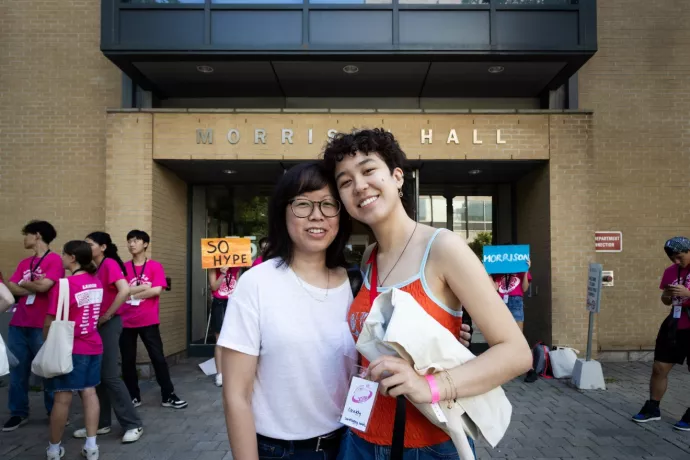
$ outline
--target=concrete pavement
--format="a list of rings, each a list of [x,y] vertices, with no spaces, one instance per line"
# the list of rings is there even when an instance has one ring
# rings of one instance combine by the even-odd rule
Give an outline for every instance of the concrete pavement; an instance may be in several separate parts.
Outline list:
[[[690,374],[685,366],[676,366],[669,379],[669,389],[662,405],[662,421],[638,425],[630,420],[631,415],[640,409],[646,398],[651,363],[603,363],[608,387],[606,391],[578,391],[563,381],[541,380],[529,385],[519,378],[503,386],[514,407],[513,419],[508,433],[496,449],[478,445],[478,460],[498,458],[543,459],[621,459],[690,460],[690,433],[677,432],[671,428],[690,404]],[[204,376],[197,366],[199,360],[191,359],[170,368],[177,394],[189,402],[189,408],[178,411],[161,407],[159,390],[154,380],[142,382],[143,405],[139,409],[145,424],[145,434],[137,443],[126,445],[120,443],[121,432],[116,422],[112,433],[98,438],[102,460],[231,460],[219,390],[214,386],[211,378]],[[11,433],[0,433],[0,460],[44,460],[48,436],[48,421],[43,409],[41,395],[33,392],[30,401],[35,414],[28,424]],[[65,459],[78,459],[82,441],[71,438],[72,431],[83,424],[80,400],[75,398],[72,409],[72,424],[67,429],[63,443],[67,451]],[[0,424],[7,419],[7,385],[0,389]]]

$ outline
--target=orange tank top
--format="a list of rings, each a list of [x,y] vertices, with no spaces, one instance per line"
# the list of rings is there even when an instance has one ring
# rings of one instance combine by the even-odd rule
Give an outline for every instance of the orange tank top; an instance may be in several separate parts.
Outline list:
[[[434,297],[427,284],[424,273],[426,264],[433,241],[442,229],[438,229],[432,236],[427,246],[418,274],[402,283],[392,286],[400,290],[411,294],[423,309],[442,325],[459,337],[462,323],[462,313],[451,309]],[[395,416],[396,402],[395,398],[378,395],[372,413],[367,432],[352,430],[356,435],[369,442],[377,445],[390,446],[392,442],[393,426]],[[450,437],[426,419],[411,403],[407,400],[404,444],[406,448],[422,448],[448,441]],[[348,320],[351,332],[356,342],[371,308],[369,276],[370,266],[368,266],[364,278],[364,284],[350,307],[348,314]],[[370,364],[367,359],[360,355],[364,368]],[[386,291],[391,287],[379,288],[379,293]]]

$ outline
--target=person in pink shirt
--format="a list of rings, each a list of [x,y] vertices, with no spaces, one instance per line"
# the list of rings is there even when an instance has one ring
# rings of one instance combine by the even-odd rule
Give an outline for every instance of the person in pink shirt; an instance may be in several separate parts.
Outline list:
[[[91,246],[94,263],[97,267],[97,275],[103,286],[103,301],[98,322],[104,350],[101,367],[101,382],[96,388],[101,409],[97,434],[102,435],[111,432],[111,414],[113,410],[124,432],[122,443],[131,443],[137,441],[143,434],[142,421],[134,407],[125,383],[120,379],[119,352],[119,342],[122,331],[122,320],[120,316],[124,303],[130,295],[130,289],[124,275],[126,271],[125,266],[118,254],[117,246],[113,243],[109,234],[97,231],[89,234],[85,240]],[[85,427],[77,430],[72,434],[76,438],[85,438],[87,434]]]
[[[668,315],[661,324],[656,340],[654,355],[654,361],[650,383],[650,399],[646,401],[640,412],[632,417],[634,422],[643,423],[661,420],[660,403],[667,389],[669,373],[675,364],[683,365],[686,361],[690,370],[690,239],[683,237],[674,237],[665,242],[664,251],[673,264],[666,268],[662,276],[659,287],[662,291],[661,301],[666,307],[671,307]],[[690,431],[690,408],[688,408],[680,420],[673,425],[674,429],[681,431]]]
[[[220,332],[222,328],[226,310],[230,296],[234,290],[240,275],[240,268],[233,268],[223,267],[218,269],[208,270],[208,276],[213,298],[211,309],[211,326],[214,332],[217,343]],[[222,373],[220,365],[221,355],[221,348],[216,346],[214,355],[217,372],[215,379],[215,386],[222,387]]]
[[[7,347],[20,363],[11,369],[8,403],[10,417],[3,427],[2,431],[13,431],[28,422],[29,410],[29,380],[31,372],[31,363],[43,343],[42,331],[49,302],[49,293],[55,284],[65,273],[60,256],[50,250],[50,244],[57,236],[56,229],[47,221],[31,221],[22,229],[25,249],[33,251],[33,255],[21,261],[14,273],[7,282],[7,286],[18,302],[9,326]],[[53,410],[53,394],[44,390],[44,402],[48,415]]]
[[[137,338],[141,338],[154,368],[156,379],[161,389],[162,406],[177,409],[184,409],[189,405],[175,394],[163,348],[159,327],[159,297],[162,291],[167,285],[164,269],[160,263],[147,257],[146,251],[150,243],[150,237],[145,231],[133,230],[127,234],[128,249],[133,259],[125,263],[125,279],[130,287],[130,297],[121,313],[123,329],[120,339],[120,349],[122,360],[122,377],[128,389],[134,407],[138,407],[142,404],[136,368]]]
[[[103,344],[97,329],[104,292],[101,282],[96,275],[97,268],[92,259],[92,250],[88,243],[80,240],[73,240],[64,245],[62,259],[63,267],[71,272],[67,279],[69,287],[69,321],[74,321],[74,334],[72,355],[73,369],[70,373],[46,379],[46,385],[55,395],[55,402],[50,419],[50,440],[47,452],[47,460],[58,460],[64,456],[65,450],[61,443],[73,396],[73,391],[79,391],[82,401],[87,434],[85,444],[81,453],[88,460],[99,460],[99,450],[96,441],[99,413],[99,403],[95,388],[100,382],[100,373]],[[50,291],[43,333],[44,341],[57,314],[60,289],[59,285]]]
[[[524,325],[524,293],[528,290],[532,277],[529,271],[531,264],[530,259],[527,260],[528,268],[527,272],[512,274],[497,274],[491,275],[497,291],[506,305],[510,310],[520,329],[522,332]]]
[[[253,267],[262,263],[263,261],[263,257],[264,253],[268,240],[265,236],[259,240],[259,253],[252,264],[252,268]]]

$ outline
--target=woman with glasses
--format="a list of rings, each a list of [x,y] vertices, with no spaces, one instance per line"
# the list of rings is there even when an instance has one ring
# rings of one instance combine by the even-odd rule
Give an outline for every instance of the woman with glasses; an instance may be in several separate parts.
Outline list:
[[[325,460],[336,458],[343,430],[339,422],[356,356],[355,346],[346,322],[346,312],[353,298],[346,270],[343,250],[349,238],[352,223],[335,198],[334,184],[316,163],[305,163],[292,168],[279,180],[269,205],[269,235],[263,263],[254,267],[241,277],[230,300],[218,343],[223,348],[221,367],[233,370],[224,376],[223,397],[228,433],[234,458],[238,460],[281,458]]]

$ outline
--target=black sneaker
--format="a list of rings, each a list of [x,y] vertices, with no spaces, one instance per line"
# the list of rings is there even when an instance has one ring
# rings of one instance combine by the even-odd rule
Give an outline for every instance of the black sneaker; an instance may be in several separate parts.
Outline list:
[[[177,409],[183,409],[189,406],[187,402],[178,398],[173,392],[167,399],[162,402],[161,406]]]
[[[681,419],[681,420],[674,424],[673,428],[677,430],[684,431],[690,431],[690,408],[687,409],[687,410]]]
[[[2,431],[5,432],[10,432],[15,430],[24,424],[28,423],[28,417],[12,416],[4,425]]]
[[[538,375],[533,369],[529,371],[528,372],[525,377],[524,381],[530,383],[532,383],[538,380]]]
[[[652,421],[656,421],[661,420],[660,411],[660,407],[649,399],[644,405],[640,412],[632,417],[632,420],[638,423],[644,423]]]

